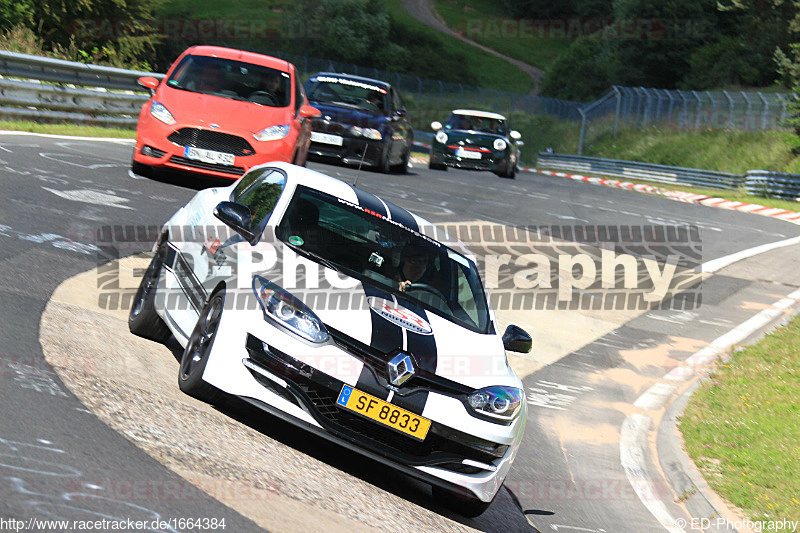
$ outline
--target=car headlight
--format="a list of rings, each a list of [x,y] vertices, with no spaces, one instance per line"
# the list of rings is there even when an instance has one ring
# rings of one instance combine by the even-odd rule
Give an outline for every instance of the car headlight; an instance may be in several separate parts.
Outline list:
[[[290,125],[276,125],[265,128],[252,136],[259,141],[268,141],[281,139],[287,136],[290,130]]]
[[[299,336],[311,342],[318,343],[326,341],[329,335],[323,323],[308,307],[295,297],[275,284],[259,276],[253,276],[253,290],[265,316],[277,322]]]
[[[175,118],[171,114],[164,105],[154,100],[151,104],[150,111],[151,115],[157,119],[165,123],[170,125],[176,122]]]
[[[357,126],[352,126],[349,132],[355,136],[362,136],[369,139],[374,140],[382,140],[382,135],[380,131],[376,129],[372,128],[361,128]]]
[[[502,139],[499,138],[494,140],[493,146],[496,151],[502,151],[506,149],[507,145],[506,141]]]
[[[468,395],[467,399],[470,407],[477,413],[503,420],[512,420],[521,411],[520,407],[524,398],[523,391],[517,388],[505,386],[490,386],[478,390]]]
[[[440,143],[445,144],[447,142],[448,138],[447,134],[444,131],[440,130],[436,133],[435,138],[435,140]]]

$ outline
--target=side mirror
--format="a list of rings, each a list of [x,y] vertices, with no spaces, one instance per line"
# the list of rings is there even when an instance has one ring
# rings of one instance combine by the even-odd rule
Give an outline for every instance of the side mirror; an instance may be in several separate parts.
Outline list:
[[[159,84],[159,80],[154,77],[146,76],[138,78],[137,83],[142,87],[149,90],[152,96],[157,88]]]
[[[520,147],[525,145],[524,141],[520,140],[516,140],[518,141],[515,141],[515,144]]]
[[[530,335],[518,326],[514,325],[509,325],[502,338],[505,350],[521,353],[530,353],[532,346],[532,339]]]
[[[442,128],[442,124],[440,122],[436,121],[435,121],[431,123],[431,126],[432,130],[437,131],[441,129]]]
[[[299,111],[299,115],[304,118],[315,117],[321,116],[321,112],[319,110],[312,106],[305,104],[300,107]]]
[[[518,141],[521,139],[521,133],[515,130],[513,130],[510,132],[510,136],[513,140]]]
[[[402,118],[403,117],[407,116],[407,110],[402,108],[395,110],[394,114],[398,117]]]
[[[246,206],[236,203],[227,201],[223,201],[216,206],[213,212],[214,216],[230,227],[247,240],[250,244],[254,244],[257,239],[257,237],[252,228],[252,215],[250,209]]]

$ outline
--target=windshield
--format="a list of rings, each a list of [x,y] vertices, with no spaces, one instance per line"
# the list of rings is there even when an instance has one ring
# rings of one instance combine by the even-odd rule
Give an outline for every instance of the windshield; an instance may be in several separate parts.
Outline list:
[[[183,59],[167,81],[167,86],[172,88],[237,100],[246,101],[256,104],[273,107],[286,107],[290,105],[291,97],[291,81],[289,73],[258,65],[214,57],[189,55]]]
[[[446,129],[467,130],[503,135],[507,135],[507,127],[504,119],[492,118],[471,115],[457,114],[451,114],[445,126]]]
[[[341,104],[371,111],[384,111],[388,109],[387,92],[384,88],[365,82],[329,76],[317,76],[310,79],[306,87],[309,100],[321,103]]]
[[[457,324],[476,332],[485,333],[489,327],[488,305],[476,267],[471,260],[439,243],[413,230],[349,202],[303,186],[299,186],[276,232],[278,238],[301,254],[322,260],[330,266],[366,283],[388,291],[400,299],[422,307]]]

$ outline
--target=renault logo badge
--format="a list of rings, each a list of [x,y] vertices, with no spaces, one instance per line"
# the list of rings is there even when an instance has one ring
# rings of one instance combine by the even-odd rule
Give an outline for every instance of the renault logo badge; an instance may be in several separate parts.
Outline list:
[[[395,386],[400,386],[414,375],[415,369],[412,357],[408,354],[403,353],[399,353],[388,362],[389,382]]]

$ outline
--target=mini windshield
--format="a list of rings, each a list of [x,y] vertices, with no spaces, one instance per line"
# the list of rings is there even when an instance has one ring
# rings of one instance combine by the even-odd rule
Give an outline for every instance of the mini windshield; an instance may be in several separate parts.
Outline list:
[[[457,324],[476,332],[487,333],[490,323],[486,298],[475,263],[449,248],[407,227],[346,201],[306,187],[299,186],[276,232],[278,238],[301,254],[323,261],[330,266],[366,283],[391,293],[400,299],[422,307]]]
[[[370,83],[351,79],[328,76],[317,76],[310,79],[306,87],[309,100],[321,103],[341,104],[371,111],[384,111],[388,109],[387,94],[386,89]]]
[[[167,81],[167,87],[249,102],[256,104],[273,107],[288,107],[291,101],[291,81],[289,73],[254,64],[214,57],[189,55],[184,58]]]
[[[507,135],[508,130],[504,119],[484,117],[480,116],[460,114],[451,114],[445,126],[446,129],[464,130],[468,130],[501,135]]]

